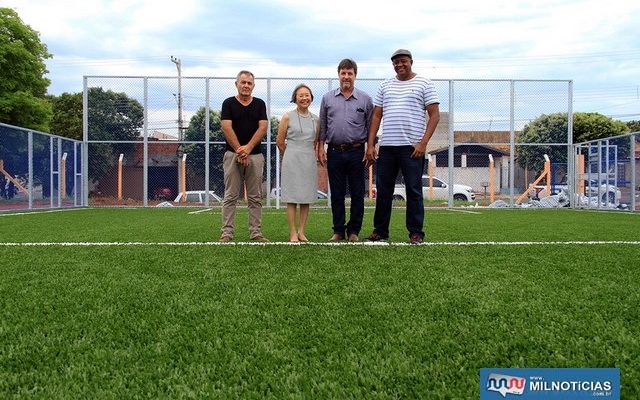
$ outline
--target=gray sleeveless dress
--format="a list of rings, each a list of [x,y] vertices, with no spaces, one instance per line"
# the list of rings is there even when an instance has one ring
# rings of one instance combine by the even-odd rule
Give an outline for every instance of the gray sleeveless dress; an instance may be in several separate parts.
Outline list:
[[[316,157],[313,145],[315,139],[318,117],[311,113],[306,116],[299,115],[296,110],[289,111],[289,119],[287,131],[286,148],[282,161],[281,178],[282,201],[287,203],[308,204],[315,203],[317,196],[317,170]]]

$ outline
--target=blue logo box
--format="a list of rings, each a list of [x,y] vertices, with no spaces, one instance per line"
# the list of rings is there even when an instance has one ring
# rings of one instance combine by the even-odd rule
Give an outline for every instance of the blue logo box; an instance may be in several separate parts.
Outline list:
[[[595,399],[620,400],[620,368],[481,368],[480,373],[480,400],[540,400],[572,400]]]

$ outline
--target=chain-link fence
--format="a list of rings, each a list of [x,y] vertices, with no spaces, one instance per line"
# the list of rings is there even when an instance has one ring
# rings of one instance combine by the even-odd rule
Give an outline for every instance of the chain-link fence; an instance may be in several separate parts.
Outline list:
[[[156,205],[160,204],[189,205],[194,200],[214,207],[223,195],[222,155],[226,149],[220,125],[220,109],[223,99],[237,94],[233,78],[120,77],[93,76],[85,78],[85,137],[88,143],[87,176],[88,203],[92,205]],[[425,198],[428,205],[488,205],[499,200],[510,206],[531,200],[529,187],[544,172],[545,154],[550,157],[557,175],[570,173],[567,159],[571,156],[572,82],[564,80],[434,80],[441,102],[440,124],[429,144],[425,172]],[[268,133],[261,146],[266,159],[264,189],[265,205],[277,204],[279,165],[279,155],[274,143],[280,116],[295,107],[289,102],[292,89],[301,82],[311,87],[316,99],[310,110],[318,115],[321,95],[339,85],[338,79],[300,78],[257,78],[253,95],[265,100],[270,118]],[[526,136],[523,130],[528,124],[544,115],[563,115],[566,121],[564,131],[551,135],[530,133]],[[382,79],[358,79],[356,86],[374,96]],[[328,192],[327,172],[321,168],[318,177],[318,190]],[[375,167],[367,173],[367,189],[375,184]]]
[[[574,190],[576,207],[585,208],[608,209],[639,210],[640,202],[639,172],[640,168],[640,132],[635,132],[630,134],[575,144],[575,181],[571,183]]]
[[[73,207],[82,206],[85,197],[82,191],[82,142],[44,133],[0,123],[0,211]]]
[[[150,77],[85,77],[84,102],[84,125],[85,143],[0,123],[0,210],[91,206],[219,205],[224,191],[222,159],[225,149],[219,110],[224,99],[235,94],[234,78],[184,78]],[[428,146],[423,181],[425,201],[427,206],[523,205],[569,206],[604,209],[638,209],[638,133],[572,145],[572,81],[474,80],[434,80],[441,102],[440,124]],[[317,99],[310,109],[317,114],[321,95],[338,86],[338,79],[257,78],[254,95],[266,101],[270,119],[268,133],[261,146],[265,157],[264,201],[267,206],[278,205],[280,156],[274,143],[280,116],[295,107],[289,103],[290,93],[298,83],[307,83]],[[318,173],[319,204],[327,205],[328,181],[326,171],[321,168]],[[377,79],[359,79],[356,86],[373,96],[382,81]],[[370,195],[375,195],[375,165],[366,173],[366,186]]]

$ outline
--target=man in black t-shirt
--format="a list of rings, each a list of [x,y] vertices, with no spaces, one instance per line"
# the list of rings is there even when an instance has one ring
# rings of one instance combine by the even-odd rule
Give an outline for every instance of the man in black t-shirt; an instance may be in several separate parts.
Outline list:
[[[240,193],[245,187],[248,202],[249,224],[250,239],[254,241],[267,241],[261,230],[261,207],[263,171],[265,160],[260,148],[260,143],[267,131],[268,121],[264,100],[251,96],[254,88],[254,76],[251,72],[242,70],[238,73],[235,85],[239,94],[224,100],[221,111],[221,125],[226,141],[226,150],[223,160],[225,190],[222,211],[222,224],[220,242],[229,242],[234,238],[236,206]]]

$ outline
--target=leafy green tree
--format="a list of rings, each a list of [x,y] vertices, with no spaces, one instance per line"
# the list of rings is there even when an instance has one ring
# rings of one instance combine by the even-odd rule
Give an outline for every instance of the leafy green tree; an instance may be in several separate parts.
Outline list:
[[[15,11],[9,8],[0,8],[0,122],[48,132],[51,115],[51,106],[46,97],[46,91],[51,81],[43,76],[47,73],[45,60],[51,57],[45,44],[41,43],[38,33],[23,22]],[[6,169],[14,176],[26,176],[28,172],[27,134],[4,127],[0,132],[0,158],[4,161]],[[42,140],[35,140],[33,144],[34,159],[38,160],[34,166],[34,184],[42,183],[45,187],[43,194],[48,195],[48,179],[41,179],[40,171],[45,171],[48,177],[48,167],[49,148]]]
[[[206,107],[200,107],[200,109],[193,115],[185,132],[185,140],[192,141],[204,141],[205,129],[205,117]],[[210,141],[224,141],[224,136],[221,127],[221,122],[220,111],[215,110],[210,110],[209,119],[210,117]]]
[[[47,73],[45,60],[52,57],[47,51],[47,46],[40,41],[39,34],[23,22],[15,11],[9,8],[0,8],[0,122],[43,131],[48,131],[51,114],[51,106],[44,96],[51,81],[43,76]]]
[[[271,159],[270,161],[272,166],[271,173],[271,178],[272,186],[275,182],[276,174],[276,167],[275,169],[276,161],[276,152],[277,146],[276,148],[275,142],[277,137],[277,133],[279,125],[279,120],[275,117],[271,117],[270,121],[271,129],[271,138],[272,142],[271,155]],[[265,156],[266,158],[266,153]]]
[[[276,138],[279,125],[279,120],[275,117],[271,117],[270,121],[271,129],[271,134],[272,142],[275,143]]]
[[[129,98],[125,93],[119,93],[99,87],[88,88],[88,132],[89,140],[137,141],[141,139],[140,129],[142,128],[144,120],[143,106],[137,100]],[[109,143],[90,143],[89,148],[89,179],[95,182],[99,181],[105,174],[115,166],[120,153],[133,154],[135,143],[120,143],[116,146]],[[77,101],[79,97],[72,97]]]
[[[223,144],[210,144],[209,166],[210,170],[210,188],[218,193],[222,193],[224,188],[223,178],[223,157],[227,147]],[[205,159],[204,150],[204,145],[200,144],[188,144],[183,146],[183,150],[187,155],[187,170],[192,180],[196,174],[204,174],[203,168]],[[192,117],[185,132],[185,140],[190,141],[204,141],[205,137],[205,107],[201,107]],[[220,111],[215,110],[210,110],[210,142],[224,142],[225,140],[221,127],[221,118]],[[271,117],[271,127],[272,137],[274,141],[278,126],[278,121],[275,117]],[[272,156],[275,160],[275,154],[273,151]],[[266,153],[266,149],[263,149],[263,153]]]
[[[626,122],[626,124],[631,132],[640,132],[640,120],[633,120]]]
[[[137,100],[129,98],[125,93],[120,93],[109,90],[105,91],[102,87],[93,87],[88,90],[88,134],[90,140],[140,140],[141,132],[144,120],[143,106]]]
[[[52,106],[53,114],[50,126],[50,132],[57,135],[79,140],[83,140],[83,133],[82,118],[83,114],[82,103],[82,93],[63,93],[62,95],[49,97]]]
[[[183,146],[184,153],[187,154],[187,181],[194,181],[196,175],[204,176],[205,149],[203,144],[188,144]],[[223,186],[221,177],[223,176],[222,167],[222,159],[225,149],[224,145],[215,144],[211,144],[209,165],[210,171],[210,189],[218,193],[222,193]],[[206,111],[205,107],[201,107],[192,117],[185,132],[185,140],[190,141],[205,141],[205,123]],[[210,142],[224,141],[224,137],[221,127],[220,111],[209,110],[210,126]]]
[[[552,162],[557,163],[567,162],[567,149],[563,146],[544,146],[544,143],[562,143],[566,141],[568,126],[567,112],[542,115],[525,126],[518,138],[519,143],[540,143],[540,146],[520,146],[518,150],[518,162],[520,166],[540,172],[544,166],[544,154],[548,155]],[[629,132],[629,128],[623,122],[615,120],[598,113],[586,113],[578,112],[573,114],[573,139],[576,143],[605,138]],[[628,151],[621,147],[619,157],[628,156]]]

